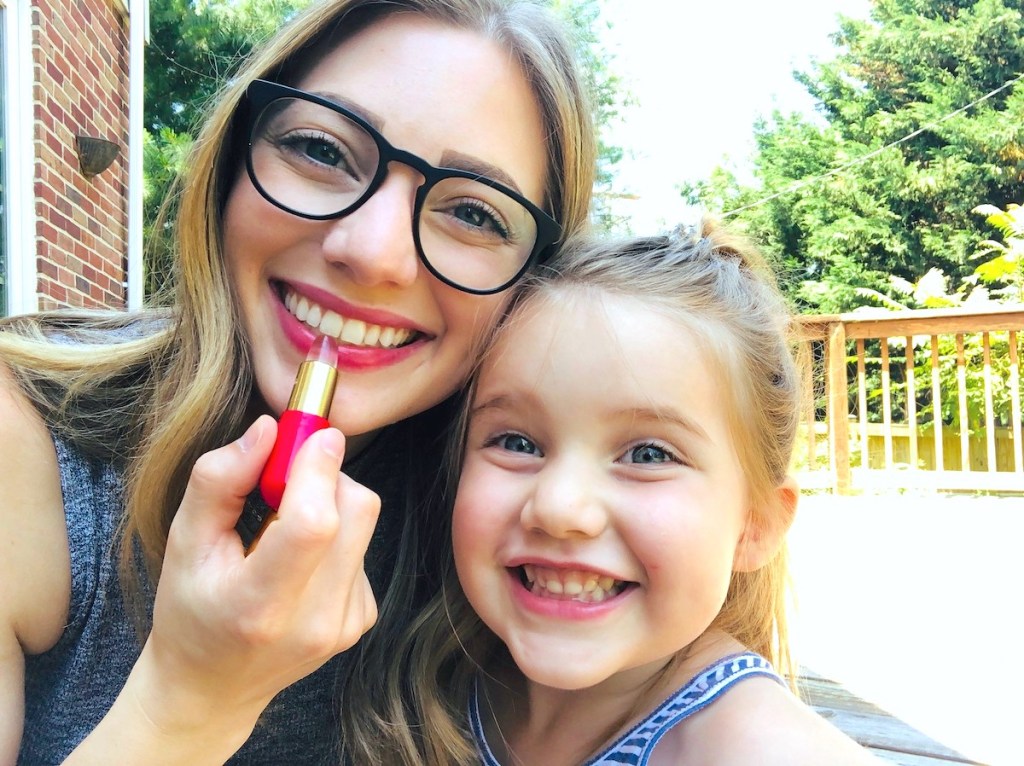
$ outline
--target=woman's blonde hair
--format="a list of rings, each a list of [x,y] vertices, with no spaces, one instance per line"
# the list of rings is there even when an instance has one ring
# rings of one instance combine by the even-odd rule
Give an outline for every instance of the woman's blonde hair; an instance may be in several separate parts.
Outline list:
[[[702,345],[703,354],[721,379],[734,442],[747,483],[752,524],[764,528],[788,528],[792,509],[775,491],[786,481],[804,395],[801,370],[792,333],[791,313],[776,284],[772,269],[753,245],[706,218],[700,228],[662,236],[625,239],[579,239],[568,244],[543,271],[514,287],[511,306],[489,341],[480,363],[524,313],[539,307],[558,306],[573,298],[591,300],[606,294],[633,298],[674,320]],[[407,633],[400,664],[394,664],[388,681],[395,704],[381,715],[382,723],[390,718],[388,763],[423,764],[473,764],[478,757],[466,727],[466,705],[475,673],[511,661],[500,642],[476,616],[460,588],[450,556],[445,563],[445,587]],[[786,618],[787,555],[785,541],[765,565],[752,572],[734,572],[724,604],[712,625],[771,660],[783,674],[793,677]],[[457,483],[474,384],[465,394],[457,435],[452,440],[446,505],[450,509]],[[664,669],[669,673],[685,651]]]

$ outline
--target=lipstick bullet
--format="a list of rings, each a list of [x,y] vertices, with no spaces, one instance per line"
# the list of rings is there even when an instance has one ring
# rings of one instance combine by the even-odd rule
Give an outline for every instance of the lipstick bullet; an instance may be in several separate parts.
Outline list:
[[[337,344],[330,336],[320,336],[312,344],[305,361],[300,365],[286,409],[279,419],[277,437],[270,456],[261,475],[259,487],[263,498],[269,507],[275,511],[279,508],[292,463],[301,446],[311,434],[329,426],[328,418],[337,378]],[[276,517],[276,513],[270,513],[248,549],[251,550],[267,525]]]

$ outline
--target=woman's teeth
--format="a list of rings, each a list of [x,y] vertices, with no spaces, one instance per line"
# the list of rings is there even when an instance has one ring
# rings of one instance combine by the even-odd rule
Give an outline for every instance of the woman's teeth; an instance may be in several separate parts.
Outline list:
[[[559,600],[570,600],[591,603],[598,603],[621,593],[626,585],[625,581],[616,580],[611,577],[585,571],[552,569],[526,564],[521,567],[524,585],[534,594]]]
[[[406,343],[414,334],[413,330],[371,324],[355,319],[346,319],[333,311],[324,309],[320,306],[292,292],[285,292],[284,303],[289,312],[302,322],[322,334],[330,336],[348,345],[388,348],[398,347]]]

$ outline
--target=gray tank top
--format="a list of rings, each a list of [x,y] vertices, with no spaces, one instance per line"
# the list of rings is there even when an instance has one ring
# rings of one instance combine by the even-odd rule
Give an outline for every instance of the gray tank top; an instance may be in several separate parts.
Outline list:
[[[30,766],[60,763],[92,731],[112,705],[141,651],[124,604],[117,571],[116,528],[122,513],[123,479],[112,465],[90,461],[66,441],[54,437],[68,529],[71,571],[71,596],[67,627],[54,647],[43,654],[26,657],[25,723],[18,763]],[[266,711],[249,739],[228,764],[339,764],[339,727],[334,700],[335,679],[345,656],[340,654],[314,673],[278,694]],[[387,552],[395,550],[392,533],[379,523],[366,563],[376,593],[382,593],[390,570]],[[378,464],[371,453],[381,454],[385,433],[355,461],[362,466]],[[380,487],[366,481],[346,466],[346,471],[378,492],[389,507]],[[152,606],[151,594],[147,594],[148,608]]]

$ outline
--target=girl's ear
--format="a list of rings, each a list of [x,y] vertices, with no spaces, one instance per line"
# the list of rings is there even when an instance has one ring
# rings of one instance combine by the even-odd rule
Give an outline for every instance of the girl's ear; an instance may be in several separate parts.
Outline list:
[[[799,497],[799,488],[793,476],[787,476],[783,482],[774,490],[773,507],[763,514],[761,519],[755,519],[754,514],[749,515],[743,534],[737,544],[734,557],[733,571],[751,572],[761,568],[772,558],[779,549],[794,519]]]

